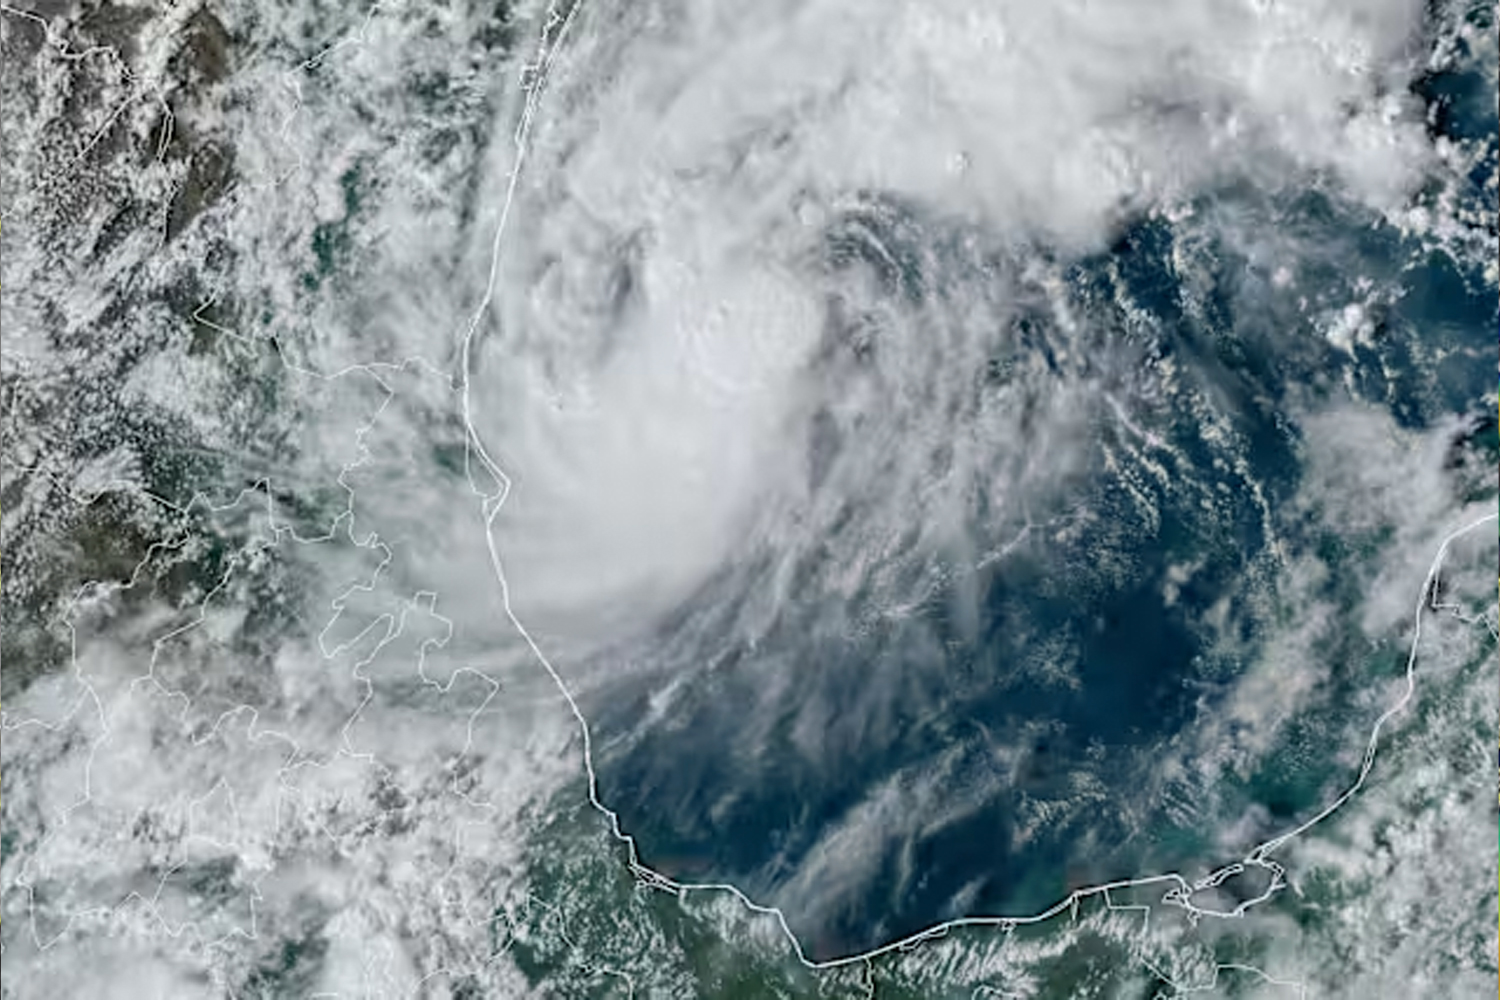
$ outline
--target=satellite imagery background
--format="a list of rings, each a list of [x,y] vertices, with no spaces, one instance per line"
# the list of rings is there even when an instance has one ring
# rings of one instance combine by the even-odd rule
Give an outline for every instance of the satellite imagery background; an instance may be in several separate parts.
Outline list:
[[[873,0],[438,2],[3,0],[0,4],[0,813],[0,997],[61,998],[1469,998],[1500,992],[1499,690],[1497,33],[1493,0]]]

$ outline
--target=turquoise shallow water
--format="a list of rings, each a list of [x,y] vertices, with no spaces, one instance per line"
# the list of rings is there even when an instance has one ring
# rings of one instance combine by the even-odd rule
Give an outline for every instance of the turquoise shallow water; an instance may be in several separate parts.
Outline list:
[[[1443,584],[1464,606],[1430,615],[1416,699],[1390,727],[1370,782],[1345,812],[1277,855],[1297,884],[1243,921],[1190,923],[1168,905],[1118,914],[1100,896],[1038,927],[969,929],[835,970],[808,970],[775,923],[724,892],[647,892],[587,795],[578,719],[501,612],[472,483],[454,348],[485,288],[518,104],[514,81],[543,28],[507,9],[223,5],[182,18],[105,7],[51,22],[81,57],[54,49],[25,2],[0,14],[0,49],[39,71],[5,76],[4,419],[4,464],[4,998],[104,995],[131,981],[160,996],[414,995],[591,997],[1287,995],[1255,971],[1307,984],[1306,996],[1494,995],[1493,571],[1466,541]],[[1415,198],[1438,228],[1354,206],[1342,150],[1304,134],[1239,173],[1233,161],[1168,205],[1125,205],[1086,255],[968,214],[946,171],[996,169],[991,157],[856,190],[857,158],[819,146],[805,158],[827,186],[779,200],[766,247],[786,237],[829,324],[805,375],[875,387],[841,411],[832,391],[784,442],[801,466],[779,476],[771,516],[771,543],[736,544],[707,584],[595,662],[542,639],[592,725],[600,795],[650,864],[685,881],[732,881],[758,903],[780,905],[807,958],[843,957],[957,915],[1031,913],[1093,881],[1172,869],[1197,875],[1298,824],[1347,786],[1371,723],[1399,682],[1416,583],[1449,523],[1494,509],[1496,347],[1494,77],[1459,60],[1413,86],[1431,139],[1462,144]],[[796,160],[801,107],[736,132],[715,112],[766,96],[755,74],[799,45],[761,13],[779,43],[748,61],[753,86],[653,86],[658,43],[697,64],[691,33],[672,16],[643,31],[636,4],[586,4],[537,108],[537,138],[473,368],[474,384],[554,361],[560,398],[642,343],[615,334],[661,301],[640,265],[730,232],[761,248],[757,219],[722,207]],[[635,520],[555,489],[556,518],[524,521],[507,542],[542,544],[515,587],[559,585],[620,568],[581,546]],[[1084,61],[1060,47],[1053,81],[1091,107],[1100,92],[1067,85],[1098,70],[1154,93],[1159,78],[1109,64],[1116,41],[1188,40],[1158,1],[1049,6],[1087,37],[1104,14],[1139,22]],[[966,41],[958,15],[1007,7],[1015,43],[1055,68],[1017,3],[864,10],[936,54]],[[1220,135],[1212,82],[1190,79],[1163,104],[1121,110],[1148,138]],[[714,561],[671,558],[715,496],[705,491],[613,554],[669,569]],[[642,154],[669,159],[686,145],[702,171],[652,173],[671,202],[610,218]],[[665,496],[624,460],[585,481],[647,516]],[[502,453],[508,426],[483,430],[525,497],[544,474],[589,466]],[[1423,153],[1421,116],[1385,121],[1365,102],[1350,120]],[[723,382],[742,361],[781,376],[777,340],[706,358]],[[600,408],[603,430],[679,388],[664,379]],[[1430,4],[1442,40],[1409,38],[1410,51],[1456,44],[1457,5]],[[102,716],[73,668],[76,651],[89,676],[124,678]],[[1079,221],[1073,175],[1036,215]],[[658,134],[651,102],[670,91],[686,102]],[[894,134],[888,166],[932,152]],[[1020,138],[1057,132],[1019,113]],[[120,106],[125,67],[145,89]],[[1488,6],[1468,10],[1493,49]]]
[[[1042,910],[1074,888],[1141,873],[1229,861],[1203,854],[1224,815],[1257,808],[1258,824],[1240,835],[1269,837],[1316,811],[1347,776],[1331,754],[1308,755],[1305,748],[1333,735],[1339,713],[1300,719],[1250,777],[1226,778],[1197,824],[1172,813],[1182,803],[1149,782],[1150,761],[1209,715],[1276,627],[1266,524],[1275,523],[1285,560],[1313,553],[1352,571],[1360,554],[1338,549],[1339,528],[1285,510],[1302,482],[1298,412],[1353,396],[1378,405],[1411,430],[1482,411],[1493,380],[1497,298],[1479,263],[1437,253],[1311,186],[1300,192],[1227,191],[1203,197],[1198,222],[1140,219],[1123,230],[1107,253],[1076,262],[1067,272],[1071,298],[1095,326],[1136,345],[1144,373],[1176,372],[1175,399],[1204,399],[1233,432],[1233,446],[1205,435],[1198,410],[1167,405],[1152,428],[1173,456],[1114,449],[1126,467],[1094,472],[1068,500],[1092,516],[1063,542],[1030,546],[963,581],[980,594],[978,632],[957,624],[943,587],[925,594],[914,610],[852,640],[818,640],[792,615],[754,650],[716,647],[711,631],[685,643],[666,629],[663,644],[719,664],[680,708],[674,725],[625,742],[647,711],[624,690],[599,703],[593,719],[602,744],[628,746],[603,757],[600,791],[639,840],[644,860],[685,881],[734,881],[760,900],[783,903],[791,927],[820,959],[867,949],[961,913],[1024,915]],[[962,814],[925,824],[876,813],[848,849],[871,852],[860,887],[843,891],[836,906],[808,903],[787,888],[822,838],[911,774],[936,775],[933,803],[962,799]],[[1276,289],[1264,262],[1248,260],[1214,230],[1216,217],[1232,215],[1268,232],[1295,232],[1305,255],[1278,262],[1296,274],[1295,292]],[[1335,705],[1396,665],[1357,646],[1335,642],[1306,652],[1337,663]],[[1324,336],[1295,298],[1337,309],[1360,298],[1358,277],[1367,277],[1366,336],[1346,350]],[[1444,95],[1433,129],[1476,135],[1492,129],[1466,78],[1433,82]],[[823,706],[836,750],[820,760],[797,749],[794,733],[809,702]],[[770,706],[764,702],[757,660],[789,664],[797,684]],[[1051,364],[1060,338],[1039,319],[1015,350]],[[922,277],[891,270],[885,279],[894,295],[921,296]],[[1205,624],[1226,606],[1239,653],[1224,655],[1225,634]],[[1049,802],[1060,822],[1021,832],[1038,802]],[[1466,197],[1488,204],[1492,155]],[[1165,483],[1129,462],[1165,461],[1174,476]],[[1492,422],[1459,447],[1494,447]],[[889,703],[871,694],[876,677],[901,689]],[[749,754],[738,733],[751,728],[768,736]],[[710,587],[697,600],[708,605],[734,598]],[[1187,565],[1192,576],[1167,590],[1174,568]]]

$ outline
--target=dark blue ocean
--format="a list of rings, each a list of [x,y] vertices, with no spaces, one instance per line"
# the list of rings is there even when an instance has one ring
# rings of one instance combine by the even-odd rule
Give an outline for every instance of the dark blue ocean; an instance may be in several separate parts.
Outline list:
[[[1303,188],[1270,192],[1232,185],[1205,194],[1185,223],[1145,215],[1123,222],[1108,250],[1067,264],[1068,298],[1092,329],[1136,343],[1144,376],[1172,371],[1178,399],[1204,399],[1232,431],[1232,445],[1205,433],[1201,411],[1163,406],[1150,430],[1171,446],[1166,480],[1141,468],[1099,469],[1067,502],[1089,515],[1074,532],[1018,550],[961,581],[979,593],[979,628],[958,625],[941,587],[909,614],[833,642],[791,610],[752,650],[666,627],[651,641],[705,665],[673,707],[673,725],[644,728],[647,689],[622,685],[588,707],[597,745],[601,796],[638,841],[643,861],[682,881],[735,882],[759,902],[779,903],[811,958],[857,953],[961,914],[1023,915],[1042,910],[1078,887],[1157,870],[1201,871],[1236,859],[1214,854],[1214,821],[1258,805],[1265,838],[1314,813],[1343,776],[1331,756],[1271,751],[1248,778],[1226,776],[1201,816],[1142,777],[1218,705],[1277,627],[1275,560],[1313,552],[1334,568],[1360,557],[1358,546],[1315,517],[1283,510],[1302,482],[1297,414],[1350,399],[1385,409],[1401,428],[1424,430],[1454,415],[1478,418],[1452,446],[1494,453],[1496,428],[1485,397],[1495,387],[1498,296],[1478,257],[1444,251],[1342,202],[1332,186],[1310,177]],[[1418,84],[1433,134],[1488,143],[1460,196],[1495,225],[1495,109],[1483,79],[1445,71]],[[934,820],[869,812],[870,836],[847,838],[842,850],[866,852],[855,883],[800,894],[796,877],[823,836],[912,773],[927,774],[939,791],[926,802]],[[1255,229],[1296,236],[1296,293],[1275,288],[1267,262],[1251,260],[1218,226],[1229,214]],[[1374,282],[1366,334],[1345,349],[1315,326],[1317,312],[1360,300],[1359,277]],[[1332,681],[1349,695],[1381,665],[1353,645],[1307,651],[1339,662]],[[794,744],[802,711],[827,705],[824,758],[811,759]],[[734,604],[740,577],[711,584],[677,622]],[[1040,313],[1014,342],[1045,354],[1059,339]],[[789,689],[768,693],[764,679],[774,670],[796,678]],[[1053,803],[1058,822],[1026,825],[1039,803]],[[1275,524],[1281,555],[1271,552],[1266,524]],[[1232,643],[1205,621],[1230,622]],[[944,801],[965,805],[938,821]]]

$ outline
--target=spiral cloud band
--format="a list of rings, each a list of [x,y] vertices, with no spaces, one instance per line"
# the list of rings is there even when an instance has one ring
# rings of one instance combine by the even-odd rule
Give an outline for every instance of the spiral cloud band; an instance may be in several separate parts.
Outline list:
[[[1011,851],[1098,855],[1072,868],[1102,878],[1130,817],[1087,830],[1081,812],[1192,714],[1180,695],[1148,693],[1064,617],[1099,604],[1101,621],[1145,613],[1127,592],[1131,556],[1072,558],[1133,530],[1094,500],[1125,492],[1187,453],[1169,444],[1187,398],[1229,416],[1243,404],[1187,346],[1139,327],[1119,293],[1086,292],[1080,270],[1140,218],[1188,218],[1204,192],[1244,189],[1273,200],[1289,187],[1320,183],[1363,212],[1398,209],[1432,156],[1417,108],[1402,96],[1420,12],[1413,4],[1130,3],[861,5],[834,3],[580,9],[548,73],[501,246],[499,281],[471,371],[475,429],[512,482],[493,534],[515,612],[551,654],[605,741],[603,787],[681,869],[731,877],[786,909],[794,929],[867,946],[925,916],[1030,899],[1025,863],[1002,875],[924,874],[919,858],[975,829],[998,829]],[[1237,513],[1213,515],[1247,550],[1274,551],[1264,496],[1239,447],[1201,413],[1188,422],[1215,468],[1237,468],[1246,488]],[[1196,661],[1186,639],[1167,628],[1138,653],[1177,666]],[[859,898],[889,882],[895,916],[866,919]],[[1119,689],[1121,710],[1105,719],[1088,700]],[[760,748],[786,744],[795,764],[770,764]],[[1067,711],[1025,687],[1073,692]],[[852,802],[833,776],[864,788]]]
[[[1413,4],[1114,3],[876,6],[849,3],[587,7],[552,70],[504,250],[502,290],[477,392],[478,423],[518,481],[498,528],[522,617],[571,631],[612,633],[671,606],[713,571],[759,542],[782,552],[819,533],[850,495],[884,508],[858,545],[870,557],[912,531],[934,544],[957,544],[977,506],[1016,508],[1037,480],[1059,477],[1110,358],[1062,357],[1023,428],[1012,400],[973,401],[975,370],[1003,344],[1032,244],[1068,253],[1097,246],[1124,213],[1235,175],[1273,184],[1295,171],[1333,170],[1355,195],[1383,206],[1413,181],[1424,151],[1419,124],[1381,85],[1400,64],[1417,12]],[[891,233],[896,198],[923,219]],[[840,241],[863,259],[858,267],[837,260]]]

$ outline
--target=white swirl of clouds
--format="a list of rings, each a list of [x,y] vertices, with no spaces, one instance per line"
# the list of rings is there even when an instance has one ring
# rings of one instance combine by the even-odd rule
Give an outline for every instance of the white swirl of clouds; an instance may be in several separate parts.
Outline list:
[[[1130,348],[1087,336],[1066,313],[1051,260],[1097,249],[1122,217],[1234,177],[1273,187],[1332,174],[1350,197],[1382,209],[1400,204],[1430,156],[1418,112],[1393,84],[1413,70],[1419,3],[1109,3],[587,5],[552,65],[505,237],[494,314],[474,376],[475,426],[515,484],[494,529],[520,619],[579,652],[635,635],[717,573],[768,552],[774,571],[760,577],[755,597],[767,615],[786,602],[876,592],[901,600],[888,567],[942,557],[972,566],[1051,507],[1089,463],[1089,429],[1104,399],[1139,406],[1149,380]],[[1049,354],[1017,341],[1013,323],[1025,308],[1041,309],[1060,332]],[[974,381],[988,359],[1009,354],[1021,362],[1002,390],[980,394]],[[797,567],[815,547],[833,547],[816,588],[794,582]],[[830,264],[830,233],[861,241],[862,266]],[[913,231],[904,249],[884,243],[902,225]],[[910,295],[880,287],[916,273]]]

